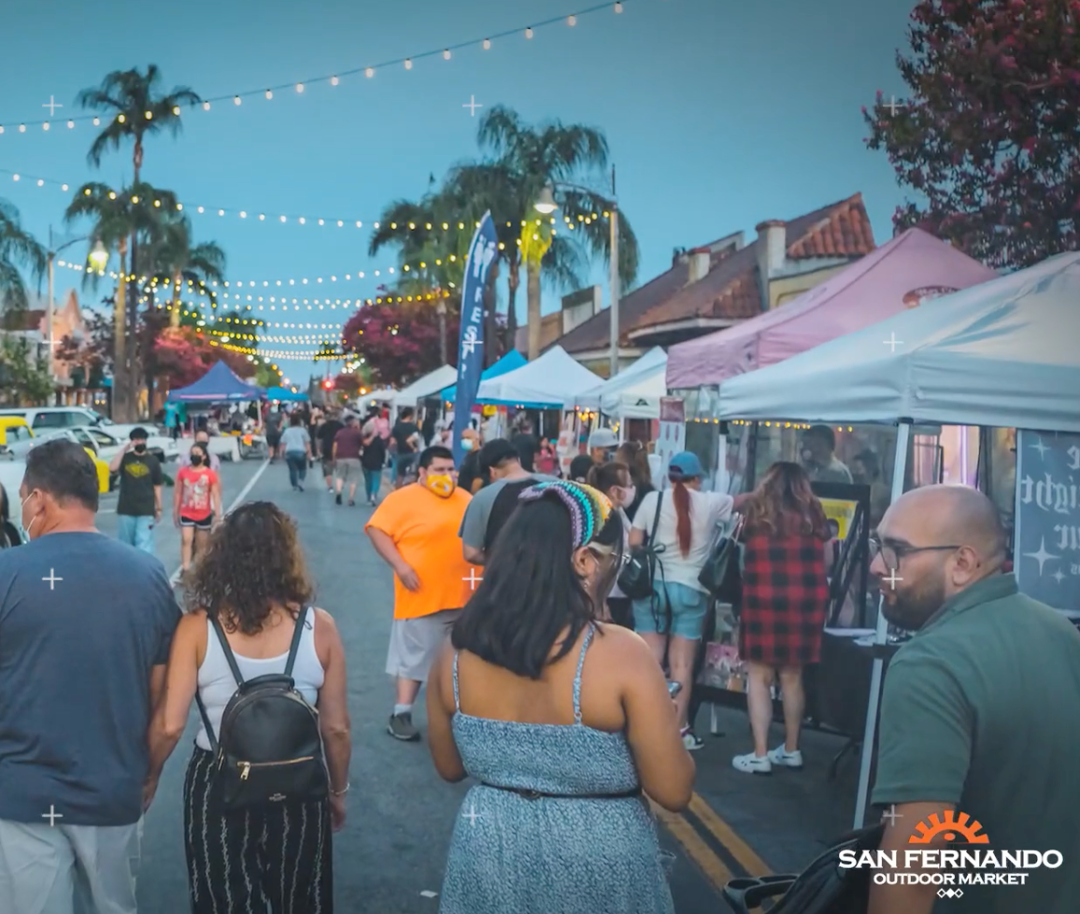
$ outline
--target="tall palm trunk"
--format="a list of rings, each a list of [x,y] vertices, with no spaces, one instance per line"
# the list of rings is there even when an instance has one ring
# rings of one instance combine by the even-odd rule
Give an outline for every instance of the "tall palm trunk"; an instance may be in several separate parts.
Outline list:
[[[497,290],[496,286],[501,267],[501,258],[496,258],[493,262],[487,278],[487,285],[484,291],[485,319],[484,324],[484,368],[489,367],[501,357],[502,351],[497,338],[497,322],[496,318],[497,296]]]
[[[127,352],[127,386],[128,406],[131,421],[137,420],[141,372],[138,369],[138,342],[137,338],[138,320],[139,289],[137,272],[140,265],[137,233],[133,231],[131,235],[131,279],[128,292],[128,331],[129,337],[126,348]],[[136,135],[133,154],[134,187],[139,186],[143,157],[143,148],[140,136]]]
[[[516,297],[520,282],[520,261],[516,258],[511,258],[509,262],[508,285],[507,324],[508,349],[516,348],[517,317],[516,312]]]
[[[531,258],[526,262],[527,280],[527,298],[528,360],[533,361],[539,356],[541,340],[541,307],[540,262],[534,262]]]
[[[126,305],[127,247],[127,238],[121,238],[119,245],[119,261],[120,276],[114,301],[114,357],[112,395],[112,417],[114,421],[123,422],[129,421],[129,400],[127,360],[127,309]]]
[[[180,326],[181,310],[181,299],[182,275],[178,270],[173,277],[173,295],[172,299],[169,323],[171,328],[177,328]]]

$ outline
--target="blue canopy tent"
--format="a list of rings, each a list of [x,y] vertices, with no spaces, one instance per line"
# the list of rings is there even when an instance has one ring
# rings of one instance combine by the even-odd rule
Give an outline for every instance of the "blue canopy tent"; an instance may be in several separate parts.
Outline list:
[[[517,350],[512,350],[482,372],[481,381],[497,377],[524,366],[527,362],[526,358]],[[456,384],[447,387],[442,390],[440,396],[443,401],[453,403],[456,396]]]
[[[265,394],[267,400],[274,401],[307,401],[309,398],[307,394],[299,392],[295,392],[289,389],[277,386],[267,388]]]
[[[186,387],[170,391],[168,400],[176,402],[197,403],[209,403],[246,401],[264,399],[266,394],[262,388],[244,382],[225,364],[219,361],[199,380]]]

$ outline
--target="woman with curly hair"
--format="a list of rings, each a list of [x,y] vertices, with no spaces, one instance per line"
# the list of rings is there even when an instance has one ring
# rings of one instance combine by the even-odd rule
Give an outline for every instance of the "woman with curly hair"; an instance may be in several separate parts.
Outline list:
[[[232,811],[222,808],[212,787],[214,757],[205,724],[199,728],[184,784],[185,842],[193,914],[237,914],[255,909],[283,914],[308,914],[313,911],[332,912],[331,832],[343,828],[351,748],[344,649],[331,615],[311,605],[313,593],[293,520],[269,502],[247,503],[226,517],[210,538],[207,550],[195,567],[188,592],[191,611],[180,622],[172,644],[164,696],[152,725],[150,774],[144,794],[148,807],[164,764],[184,732],[192,702],[197,692],[216,739],[224,710],[238,687],[219,638],[225,637],[244,680],[283,672],[297,624],[303,626],[292,674],[297,692],[317,709],[330,785],[327,800],[281,803]]]
[[[733,768],[746,773],[769,774],[774,765],[800,769],[804,763],[798,742],[805,705],[802,671],[806,665],[818,662],[829,594],[826,573],[826,549],[831,536],[822,504],[812,492],[808,474],[795,463],[779,462],[772,465],[747,503],[743,538],[744,562],[738,654],[748,667],[748,705],[755,751],[733,758]],[[771,690],[778,670],[784,711],[785,743],[768,751],[768,736],[773,714]]]

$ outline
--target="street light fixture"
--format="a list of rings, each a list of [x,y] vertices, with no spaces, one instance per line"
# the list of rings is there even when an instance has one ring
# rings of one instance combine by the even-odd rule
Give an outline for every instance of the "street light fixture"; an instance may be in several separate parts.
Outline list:
[[[610,200],[605,201],[610,208],[610,275],[609,279],[611,302],[610,306],[609,377],[613,377],[619,372],[619,339],[620,333],[619,310],[619,240],[617,198],[615,194],[615,170],[613,165],[611,176],[612,188]],[[589,188],[567,182],[557,181],[545,185],[533,206],[536,211],[544,215],[549,215],[559,208],[555,195],[555,188],[575,190],[589,195],[594,198],[603,197]]]
[[[58,246],[54,244],[53,230],[49,227],[49,242],[47,254],[47,275],[48,285],[46,309],[48,359],[50,378],[55,382],[54,350],[56,343],[54,336],[54,263],[57,255],[73,245],[88,240],[86,236],[71,239]],[[89,255],[90,264],[100,273],[108,263],[109,255],[99,238]]]
[[[109,259],[109,253],[99,238],[95,243],[89,254],[88,258],[91,265],[96,271],[100,272],[104,271]]]

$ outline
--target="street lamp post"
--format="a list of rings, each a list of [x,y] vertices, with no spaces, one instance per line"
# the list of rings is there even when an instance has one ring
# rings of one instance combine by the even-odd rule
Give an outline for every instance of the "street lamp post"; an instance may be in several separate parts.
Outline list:
[[[54,264],[56,256],[72,245],[89,240],[86,236],[73,239],[55,247],[53,233],[51,225],[49,231],[49,243],[47,257],[47,297],[46,310],[48,357],[50,378],[55,382],[54,348],[56,344],[54,337]],[[99,271],[103,270],[108,261],[108,253],[99,239],[91,251],[89,257],[91,265]]]
[[[618,208],[615,183],[615,169],[612,165],[611,180],[612,184],[611,197],[606,202],[610,209],[610,283],[609,376],[613,377],[619,372],[619,342],[620,332],[619,307],[620,301],[619,278],[619,245]],[[586,193],[594,197],[600,197],[592,189],[567,182],[558,181],[544,187],[534,207],[540,214],[549,215],[559,208],[555,195],[555,189],[568,189]]]

